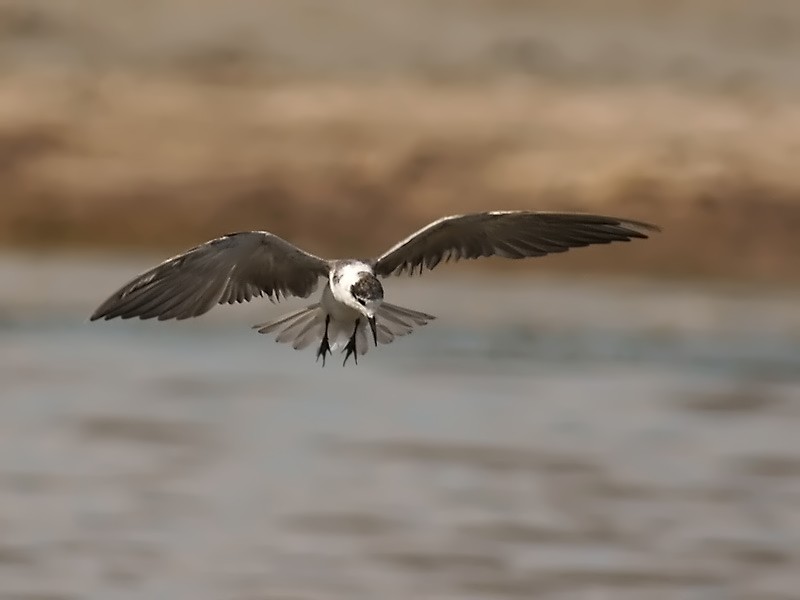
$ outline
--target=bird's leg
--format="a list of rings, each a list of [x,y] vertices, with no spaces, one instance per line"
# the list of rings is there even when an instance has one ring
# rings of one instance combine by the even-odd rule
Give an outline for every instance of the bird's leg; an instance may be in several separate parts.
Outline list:
[[[322,356],[323,367],[325,366],[326,354],[332,354],[331,348],[329,342],[328,332],[330,320],[330,315],[326,315],[325,322],[325,329],[323,337],[317,352],[317,363]]]
[[[357,364],[357,357],[356,336],[360,323],[360,319],[356,319],[354,329],[351,337],[345,349],[346,353],[343,363],[343,367],[345,365],[350,355],[353,355],[356,366]]]

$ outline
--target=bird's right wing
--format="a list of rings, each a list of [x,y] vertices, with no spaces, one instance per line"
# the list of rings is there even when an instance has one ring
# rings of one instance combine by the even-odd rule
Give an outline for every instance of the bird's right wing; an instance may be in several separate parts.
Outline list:
[[[319,277],[328,275],[329,265],[328,261],[308,253],[273,234],[261,231],[229,234],[209,241],[172,258],[131,280],[107,299],[91,316],[90,320],[138,317],[142,319],[184,319],[204,314],[217,304],[245,302],[265,294],[273,301],[289,295],[307,297],[317,288]]]
[[[658,231],[657,227],[646,223],[592,214],[519,211],[497,211],[445,217],[429,224],[394,246],[374,261],[374,272],[381,276],[397,275],[407,271],[411,275],[417,270],[421,273],[424,268],[432,269],[442,261],[498,256],[515,259],[542,256],[551,253],[563,252],[571,248],[648,237],[647,232]]]

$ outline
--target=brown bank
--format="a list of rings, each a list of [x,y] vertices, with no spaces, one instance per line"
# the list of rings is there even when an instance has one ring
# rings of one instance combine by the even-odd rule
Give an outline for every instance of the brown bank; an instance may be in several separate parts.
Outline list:
[[[800,185],[792,127],[800,118],[796,104],[727,94],[684,95],[672,90],[641,86],[585,89],[578,93],[545,84],[437,85],[416,82],[327,84],[246,83],[225,86],[164,78],[120,76],[99,79],[19,77],[0,93],[0,179],[4,189],[0,210],[0,235],[5,246],[153,247],[170,252],[229,231],[265,228],[321,254],[373,254],[430,220],[446,214],[492,209],[586,210],[645,220],[662,225],[664,233],[631,253],[627,248],[575,253],[543,262],[542,267],[797,282],[800,257]]]

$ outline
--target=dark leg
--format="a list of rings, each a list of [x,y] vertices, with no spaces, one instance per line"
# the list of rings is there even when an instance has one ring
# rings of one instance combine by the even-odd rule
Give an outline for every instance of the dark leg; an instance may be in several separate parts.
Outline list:
[[[356,366],[357,364],[357,358],[356,335],[357,331],[360,324],[360,319],[356,319],[354,328],[353,333],[345,349],[346,350],[346,354],[344,359],[343,366],[345,365],[350,355],[353,355]]]
[[[322,356],[323,366],[325,366],[326,354],[332,354],[328,336],[328,331],[330,320],[330,315],[326,315],[325,324],[325,330],[323,338],[317,352],[317,363]]]

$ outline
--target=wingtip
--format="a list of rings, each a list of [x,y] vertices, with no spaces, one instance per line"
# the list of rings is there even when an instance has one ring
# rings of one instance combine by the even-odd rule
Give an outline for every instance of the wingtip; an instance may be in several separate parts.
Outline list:
[[[646,222],[622,219],[620,221],[620,225],[631,231],[636,233],[646,239],[650,237],[650,234],[661,233],[662,229],[660,226]]]
[[[662,232],[662,228],[661,226],[649,223],[642,223],[642,226],[646,231],[654,233],[660,233]]]

